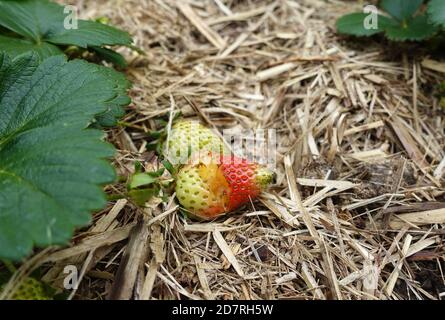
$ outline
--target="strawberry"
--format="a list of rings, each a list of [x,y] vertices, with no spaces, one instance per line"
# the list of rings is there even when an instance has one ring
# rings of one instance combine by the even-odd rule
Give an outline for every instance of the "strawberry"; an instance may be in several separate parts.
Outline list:
[[[203,218],[213,218],[228,210],[228,196],[230,189],[225,178],[217,165],[213,164],[208,165],[202,164],[194,165],[190,164],[183,167],[179,172],[177,177],[176,194],[182,206],[195,216]]]
[[[234,156],[225,156],[221,155],[220,162],[215,162],[210,156],[202,160],[198,160],[192,159],[190,163],[184,167],[178,172],[176,190],[176,194],[182,206],[195,216],[205,219],[210,219],[223,214],[234,210],[248,203],[259,195],[261,191],[265,189],[272,180],[272,172],[262,166]]]
[[[229,208],[231,210],[235,209],[248,202],[252,199],[257,197],[262,190],[263,190],[272,182],[273,176],[272,172],[265,168],[255,163],[250,162],[247,160],[233,156],[224,156],[221,162],[221,169],[230,187],[232,192],[230,197]]]
[[[164,144],[164,156],[174,165],[187,163],[189,156],[198,152],[206,153],[211,151],[217,154],[226,153],[227,151],[226,147],[221,139],[209,129],[196,121],[182,120],[174,124],[167,140]]]
[[[52,300],[46,292],[45,288],[42,282],[30,277],[28,277],[21,283],[19,287],[13,295],[12,298],[14,300]]]

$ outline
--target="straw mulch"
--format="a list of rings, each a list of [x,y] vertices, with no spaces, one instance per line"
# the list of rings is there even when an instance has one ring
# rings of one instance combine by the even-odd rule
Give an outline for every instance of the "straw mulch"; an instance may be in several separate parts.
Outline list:
[[[146,0],[79,1],[73,3],[79,6],[83,17],[108,16],[114,24],[131,32],[137,45],[146,52],[145,56],[122,49],[130,63],[127,74],[134,84],[131,94],[133,101],[123,122],[125,126],[111,130],[107,138],[119,149],[114,161],[121,176],[130,177],[137,159],[149,170],[158,165],[155,155],[147,150],[148,132],[160,128],[155,121],[181,111],[184,117],[198,119],[221,130],[230,128],[235,132],[251,128],[277,129],[277,183],[257,201],[233,214],[211,222],[196,222],[183,217],[172,195],[167,203],[153,201],[144,208],[138,207],[126,199],[110,202],[106,209],[96,214],[90,228],[78,231],[70,247],[49,249],[36,255],[21,268],[25,271],[41,265],[45,271],[44,279],[55,286],[62,285],[65,265],[75,264],[81,271],[82,283],[69,298],[80,299],[440,299],[445,296],[444,258],[445,190],[445,115],[438,103],[435,89],[444,76],[444,66],[426,55],[420,46],[409,45],[404,49],[377,39],[345,39],[334,33],[335,18],[360,7],[356,2],[309,0],[290,1],[280,0],[208,0],[204,1]],[[109,194],[123,194],[126,184],[124,180],[106,188]]]

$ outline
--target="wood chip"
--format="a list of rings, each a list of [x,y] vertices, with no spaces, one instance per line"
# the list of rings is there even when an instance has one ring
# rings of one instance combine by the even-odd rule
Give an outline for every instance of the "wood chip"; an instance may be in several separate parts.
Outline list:
[[[122,258],[109,295],[109,300],[129,300],[133,295],[133,291],[138,272],[142,267],[144,265],[147,252],[149,231],[147,223],[148,217],[144,217],[132,230],[131,237]]]
[[[220,37],[218,33],[212,30],[194,11],[189,4],[182,1],[177,1],[177,6],[181,11],[195,26],[207,39],[211,43],[217,48],[221,50],[225,48],[226,42]]]
[[[244,277],[244,273],[235,256],[230,248],[224,239],[221,233],[217,230],[216,230],[212,233],[214,239],[218,246],[220,248],[224,255],[230,263],[240,277]]]
[[[104,232],[97,235],[92,236],[85,239],[80,243],[70,248],[64,249],[47,256],[46,259],[47,262],[53,262],[65,259],[87,252],[101,247],[110,245],[117,242],[127,239],[135,224],[129,224],[124,227],[118,228],[111,231]]]
[[[352,188],[358,185],[355,184],[347,181],[327,180],[317,179],[297,178],[297,182],[300,184],[305,186],[320,187],[342,188]]]
[[[418,226],[430,224],[445,224],[445,208],[441,208],[443,209],[430,210],[403,214],[395,215],[390,219],[389,226],[393,229],[399,229],[408,223],[413,224]]]
[[[431,70],[443,73],[445,73],[445,63],[430,59],[424,59],[421,64],[424,67]]]

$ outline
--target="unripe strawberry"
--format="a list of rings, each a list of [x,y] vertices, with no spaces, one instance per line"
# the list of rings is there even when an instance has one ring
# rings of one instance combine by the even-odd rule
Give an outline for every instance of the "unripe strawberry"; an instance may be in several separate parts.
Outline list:
[[[194,165],[190,164],[183,167],[179,172],[177,176],[176,191],[176,195],[181,205],[193,215],[206,219],[215,217],[228,210],[230,189],[225,178],[220,169],[216,164],[211,164],[207,165],[203,164]]]
[[[33,278],[29,277],[23,280],[19,287],[13,295],[12,298],[14,300],[53,300],[48,295],[45,290],[43,283]]]
[[[174,124],[167,140],[164,144],[164,148],[163,152],[165,157],[174,165],[183,164],[187,163],[190,156],[199,152],[206,153],[210,151],[216,154],[227,153],[227,149],[222,140],[209,129],[199,123],[199,122],[187,120],[182,120]]]
[[[189,211],[192,215],[205,219],[210,219],[234,210],[248,203],[259,195],[271,182],[273,178],[272,172],[265,168],[255,163],[232,156],[221,156],[220,163],[216,162],[210,158],[204,159],[192,160],[191,164],[184,166],[179,172],[177,177],[176,194],[182,206]]]

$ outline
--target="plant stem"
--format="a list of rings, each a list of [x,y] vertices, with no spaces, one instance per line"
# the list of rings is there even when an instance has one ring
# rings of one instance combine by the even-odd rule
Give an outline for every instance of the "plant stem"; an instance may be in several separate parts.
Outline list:
[[[122,199],[126,198],[126,196],[121,194],[109,194],[111,195],[107,195],[107,200],[109,201],[113,201]]]
[[[15,273],[16,272],[16,268],[15,267],[11,262],[7,260],[1,259],[1,261],[11,273]]]

